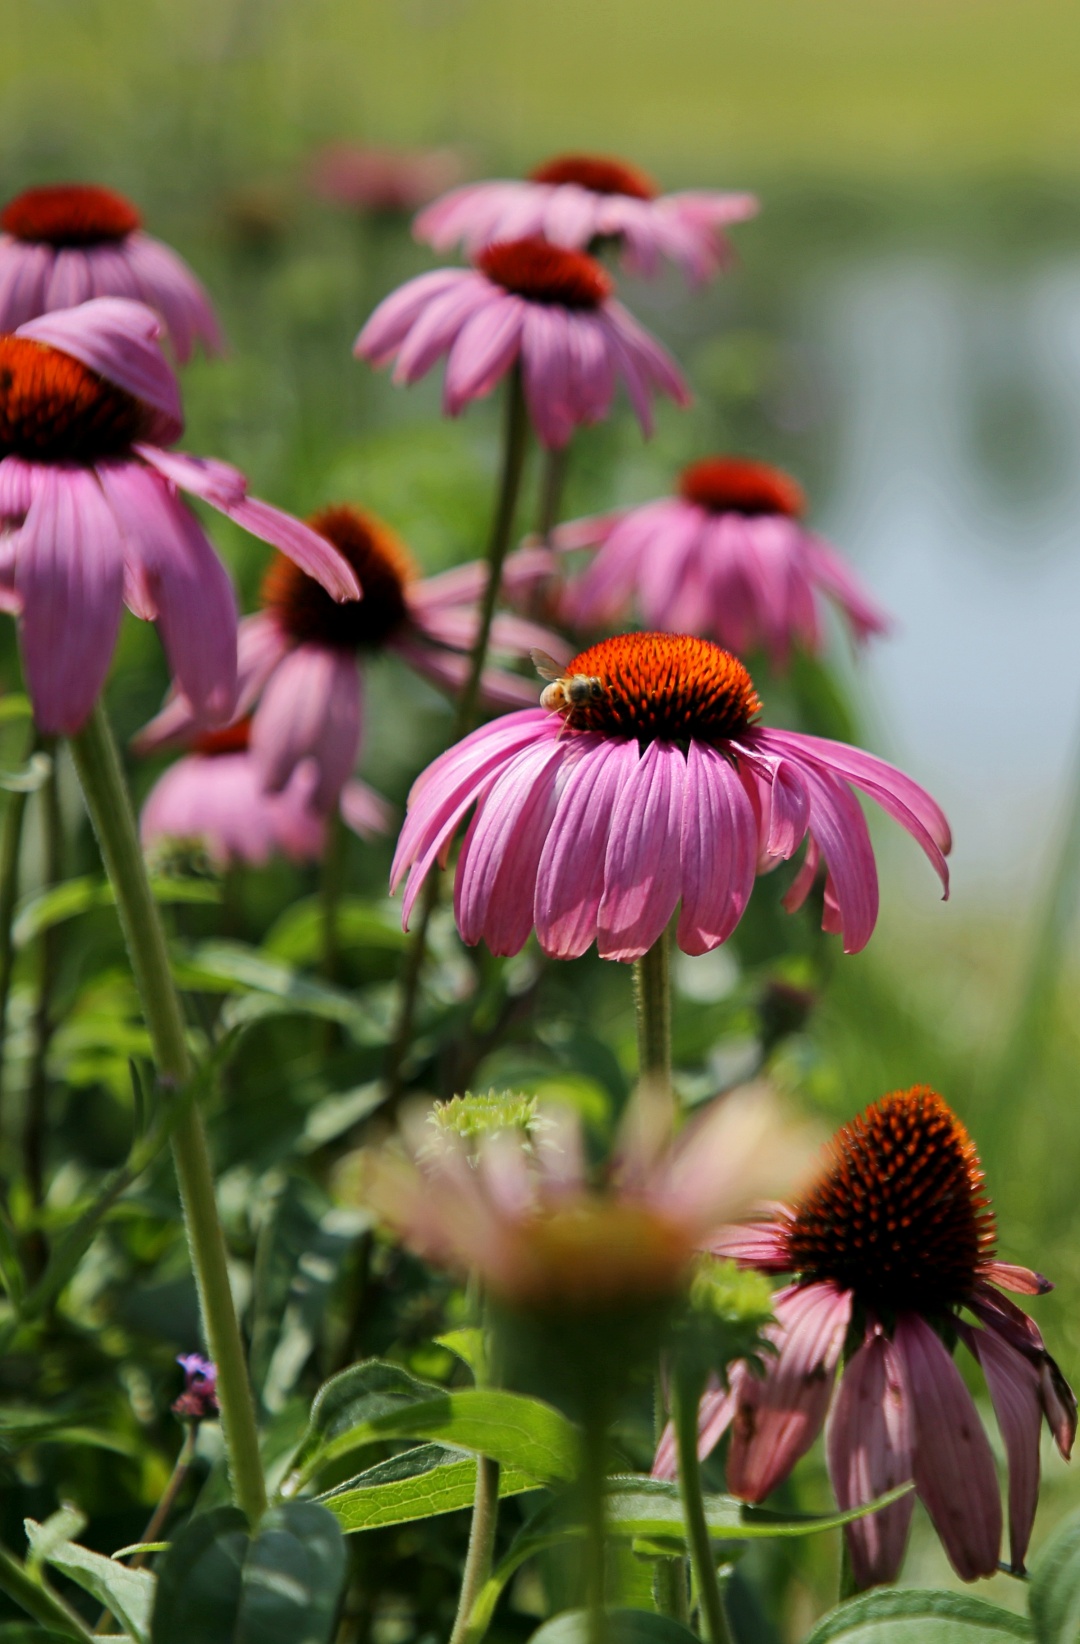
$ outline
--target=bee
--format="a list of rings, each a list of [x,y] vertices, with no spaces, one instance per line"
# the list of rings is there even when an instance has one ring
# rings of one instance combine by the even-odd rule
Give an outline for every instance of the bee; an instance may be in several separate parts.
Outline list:
[[[529,655],[540,678],[550,681],[540,695],[540,706],[548,711],[568,712],[603,699],[605,687],[599,678],[582,674],[566,675],[558,662],[541,649],[532,649]]]

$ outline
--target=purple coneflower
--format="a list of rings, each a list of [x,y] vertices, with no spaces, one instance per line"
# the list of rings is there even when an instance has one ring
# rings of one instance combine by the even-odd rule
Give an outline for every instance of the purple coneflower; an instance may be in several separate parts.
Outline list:
[[[934,1090],[918,1086],[886,1096],[837,1132],[818,1183],[792,1204],[772,1207],[767,1218],[723,1233],[709,1248],[760,1271],[796,1275],[775,1297],[774,1356],[760,1376],[736,1364],[727,1389],[706,1393],[699,1412],[700,1453],[707,1455],[730,1426],[727,1485],[738,1498],[759,1503],[783,1480],[817,1437],[830,1408],[826,1454],[833,1487],[842,1510],[861,1505],[912,1477],[956,1572],[966,1581],[992,1574],[998,1566],[1002,1526],[1001,1502],[990,1445],[951,1351],[962,1340],[983,1370],[1008,1459],[1011,1568],[1022,1573],[1039,1493],[1039,1432],[1044,1415],[1062,1454],[1068,1458],[1076,1432],[1076,1402],[1034,1323],[998,1287],[1033,1296],[1052,1288],[1039,1274],[994,1259],[996,1232],[979,1158],[964,1127]],[[910,1496],[846,1527],[854,1576],[860,1588],[897,1579],[914,1504]],[[675,1454],[670,1432],[660,1446],[654,1472],[670,1477]],[[833,1374],[845,1359],[835,1399]]]
[[[140,833],[145,848],[164,843],[196,843],[220,870],[242,863],[260,867],[279,854],[294,862],[319,861],[326,846],[328,816],[314,804],[319,772],[313,760],[302,761],[279,792],[267,793],[262,773],[249,752],[250,720],[244,719],[223,730],[194,737],[190,751],[162,774],[146,799],[140,818]],[[353,778],[345,783],[338,801],[341,818],[362,837],[369,838],[390,831],[391,807],[367,785]]]
[[[178,360],[185,364],[198,340],[208,352],[221,352],[223,339],[210,299],[195,275],[169,247],[142,232],[139,211],[121,195],[100,186],[80,184],[32,188],[12,199],[0,214],[0,331],[9,332],[43,313],[76,306],[95,297],[124,297],[144,302],[161,314]]]
[[[48,734],[73,733],[86,721],[104,681],[116,642],[123,603],[143,619],[156,620],[177,685],[206,721],[220,721],[232,715],[236,692],[236,608],[231,582],[202,527],[178,496],[179,488],[198,496],[261,539],[274,544],[321,581],[336,599],[355,599],[359,588],[352,570],[328,542],[294,518],[250,496],[243,475],[226,463],[165,450],[183,431],[178,385],[159,345],[161,322],[146,306],[123,299],[102,298],[41,316],[0,339],[0,607],[18,614],[23,664],[38,726]]]
[[[755,215],[759,204],[752,194],[702,190],[663,195],[643,171],[616,158],[568,153],[538,166],[527,179],[486,181],[460,187],[422,211],[413,228],[417,238],[442,251],[460,242],[470,256],[495,241],[534,235],[570,248],[588,248],[609,240],[618,242],[627,270],[647,277],[656,274],[663,258],[678,264],[694,284],[708,279],[728,261],[727,226]]]
[[[309,527],[337,549],[363,584],[360,598],[345,605],[335,603],[319,584],[283,557],[275,560],[263,582],[264,611],[240,623],[238,715],[252,713],[251,754],[269,791],[282,790],[302,761],[313,760],[319,773],[313,801],[324,812],[335,806],[354,767],[362,738],[363,667],[380,652],[391,652],[435,685],[453,693],[466,680],[487,568],[478,561],[421,579],[403,542],[370,512],[339,504],[311,517]],[[551,632],[512,614],[498,614],[492,622],[491,645],[496,654],[521,658],[534,646],[563,645]],[[136,740],[141,751],[191,741],[198,720],[182,697],[175,697]],[[482,675],[481,690],[488,703],[511,707],[536,698],[529,680],[491,666]],[[531,574],[526,562],[519,576]]]
[[[624,383],[644,433],[652,432],[651,396],[660,392],[685,406],[690,394],[674,360],[613,296],[613,281],[600,264],[586,253],[553,245],[535,236],[492,243],[477,253],[473,269],[438,269],[408,282],[379,305],[358,336],[353,352],[380,367],[395,358],[394,382],[408,385],[426,374],[443,354],[448,355],[443,399],[445,414],[457,416],[469,402],[489,394],[513,366],[520,362],[526,401],[538,438],[550,448],[566,446],[576,427],[599,422],[608,414],[618,378]]]
[[[518,952],[534,928],[546,955],[575,958],[596,941],[601,956],[624,961],[640,957],[657,941],[681,900],[676,940],[687,953],[707,952],[728,938],[742,917],[757,872],[793,855],[805,837],[806,857],[784,900],[790,911],[805,901],[823,857],[826,868],[824,929],[842,932],[846,952],[858,952],[870,938],[877,917],[878,889],[873,848],[853,785],[875,800],[919,842],[947,888],[948,825],[939,807],[918,784],[882,760],[849,745],[755,724],[760,703],[744,664],[711,642],[690,636],[648,633],[608,638],[572,659],[562,679],[546,687],[540,709],[509,714],[471,734],[434,761],[414,783],[392,870],[392,887],[409,873],[402,914],[406,923],[420,886],[437,861],[445,865],[454,834],[475,806],[456,869],[455,912],[462,938],[504,955]]]
[[[553,533],[553,547],[566,550],[598,546],[596,557],[562,595],[566,618],[581,629],[605,627],[637,610],[649,628],[702,633],[741,654],[762,647],[776,667],[785,666],[794,644],[815,653],[821,646],[820,595],[837,603],[858,642],[885,630],[889,622],[833,548],[803,525],[805,498],[801,487],[782,471],[748,459],[719,457],[695,462],[681,474],[678,496],[662,498],[624,511],[564,524]]]
[[[339,142],[327,146],[314,157],[310,171],[311,186],[323,199],[360,213],[404,214],[412,212],[461,179],[464,172],[460,157],[451,149],[396,149]]]

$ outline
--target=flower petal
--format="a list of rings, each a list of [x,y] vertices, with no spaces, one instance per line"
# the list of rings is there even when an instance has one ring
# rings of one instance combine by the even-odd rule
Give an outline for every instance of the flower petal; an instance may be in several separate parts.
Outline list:
[[[913,1477],[913,1421],[910,1392],[905,1383],[900,1359],[882,1330],[874,1325],[845,1367],[829,1419],[826,1437],[829,1474],[839,1507],[844,1510],[864,1505]],[[915,1500],[913,1492],[895,1503],[845,1527],[857,1588],[895,1582],[903,1559]]]
[[[325,812],[335,807],[354,767],[360,744],[361,710],[361,682],[354,655],[305,644],[286,655],[269,680],[252,722],[250,751],[269,792],[282,791],[299,763],[309,757],[316,759],[319,776],[313,802]]]
[[[523,751],[496,781],[480,802],[462,848],[455,877],[455,915],[462,940],[471,945],[483,938],[494,955],[517,954],[531,933],[537,868],[555,809],[556,785],[563,756],[561,743],[546,743]]]
[[[548,957],[565,959],[581,956],[597,937],[597,914],[604,891],[607,842],[611,819],[619,794],[640,762],[636,744],[581,736],[564,744],[567,774],[538,867],[534,911],[539,944]]]
[[[611,816],[604,870],[604,890],[598,911],[597,944],[601,958],[629,960],[642,956],[662,934],[680,897],[682,880],[681,847],[683,801],[686,778],[686,760],[679,747],[653,740],[622,789]]]
[[[1042,1416],[1038,1369],[993,1330],[977,1330],[961,1324],[961,1335],[985,1374],[1008,1462],[1010,1550],[1013,1573],[1022,1574],[1038,1501],[1040,1470],[1040,1439]]]
[[[19,327],[16,334],[50,345],[73,357],[156,412],[152,435],[154,443],[171,444],[183,431],[183,415],[178,382],[159,344],[163,329],[161,318],[144,304],[119,297],[102,297],[40,315]]]
[[[691,739],[687,760],[681,840],[682,907],[677,929],[678,946],[688,954],[703,954],[727,939],[740,921],[754,884],[757,850],[756,818],[744,784],[732,764],[710,746]]]

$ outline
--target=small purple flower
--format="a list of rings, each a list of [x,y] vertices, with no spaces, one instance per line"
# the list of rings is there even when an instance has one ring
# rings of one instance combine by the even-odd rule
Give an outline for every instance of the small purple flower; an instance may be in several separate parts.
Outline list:
[[[184,1369],[185,1383],[183,1391],[170,1407],[179,1420],[197,1422],[214,1417],[220,1412],[216,1391],[217,1367],[212,1361],[196,1353],[177,1355],[177,1363]]]

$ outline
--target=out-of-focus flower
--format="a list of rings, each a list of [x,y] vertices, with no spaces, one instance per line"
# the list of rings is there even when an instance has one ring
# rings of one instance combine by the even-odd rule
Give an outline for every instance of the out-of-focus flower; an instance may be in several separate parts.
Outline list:
[[[470,256],[495,241],[535,235],[569,248],[590,248],[609,240],[617,241],[628,271],[647,276],[655,275],[664,259],[676,263],[693,283],[701,283],[721,269],[730,256],[725,228],[755,215],[759,205],[753,194],[701,190],[662,195],[650,176],[620,159],[586,154],[566,154],[543,163],[527,179],[485,181],[460,187],[422,211],[414,226],[414,235],[440,251],[460,243]]]
[[[283,790],[302,761],[313,760],[318,774],[313,801],[324,812],[335,806],[354,768],[361,742],[363,669],[379,652],[390,651],[431,682],[450,692],[459,689],[467,678],[488,568],[476,561],[429,578],[420,578],[404,544],[381,520],[357,507],[338,505],[313,516],[308,525],[343,555],[363,587],[358,601],[336,604],[319,584],[286,559],[278,557],[263,582],[264,611],[240,623],[238,714],[253,713],[250,754],[270,792]],[[491,627],[491,649],[507,658],[523,658],[534,646],[565,648],[558,636],[513,614],[497,614]],[[191,705],[177,695],[136,739],[141,751],[189,741],[197,727]],[[482,692],[489,704],[516,706],[536,696],[528,680],[491,666],[482,675]]]
[[[886,630],[889,622],[833,548],[802,524],[805,500],[801,487],[785,473],[753,460],[719,457],[696,462],[681,474],[678,496],[662,498],[631,509],[561,525],[551,538],[555,549],[599,548],[589,567],[564,591],[563,610],[569,623],[583,629],[607,627],[637,610],[649,628],[700,633],[741,654],[762,647],[776,666],[784,667],[795,644],[815,653],[821,646],[820,595],[836,601],[858,642]]]
[[[213,1361],[195,1353],[177,1356],[177,1362],[185,1372],[185,1383],[183,1391],[171,1406],[173,1413],[183,1421],[198,1422],[218,1416],[219,1408],[216,1389],[217,1369]]]
[[[0,213],[0,332],[10,332],[46,312],[74,307],[94,297],[134,298],[154,308],[164,321],[178,361],[186,363],[197,340],[211,354],[223,350],[223,336],[207,292],[186,264],[166,245],[142,232],[140,214],[133,204],[119,194],[99,186],[82,184],[35,187],[10,200]]]
[[[243,720],[221,731],[205,733],[193,739],[192,750],[163,773],[146,799],[139,822],[143,847],[195,843],[220,870],[241,863],[260,867],[277,854],[296,862],[319,860],[326,846],[328,814],[315,804],[319,773],[313,759],[302,761],[279,792],[267,793],[262,773],[248,750],[250,721]],[[346,782],[337,801],[343,821],[364,839],[389,832],[392,813],[388,803],[364,783],[354,779]]]
[[[236,608],[231,582],[198,520],[178,497],[179,488],[196,495],[256,536],[277,546],[341,599],[355,599],[359,588],[352,570],[326,540],[292,517],[249,495],[243,474],[225,463],[164,449],[181,436],[183,421],[178,385],[159,344],[162,323],[148,307],[125,299],[103,298],[40,316],[0,339],[0,607],[18,614],[22,658],[37,723],[48,734],[73,733],[85,722],[102,687],[113,653],[124,602],[138,617],[156,621],[178,686],[207,722],[230,717],[236,697]]]
[[[922,1085],[884,1097],[836,1134],[819,1181],[802,1197],[711,1241],[708,1248],[766,1273],[794,1273],[795,1280],[773,1298],[776,1323],[769,1331],[777,1351],[762,1376],[736,1364],[727,1390],[707,1392],[699,1411],[700,1452],[705,1456],[731,1427],[726,1483],[735,1496],[758,1503],[783,1480],[817,1437],[832,1403],[827,1432],[828,1469],[840,1508],[860,1506],[912,1477],[956,1572],[966,1581],[992,1574],[998,1565],[1002,1527],[1000,1495],[990,1445],[950,1349],[961,1339],[983,1370],[1005,1447],[1009,1476],[1009,1521],[1012,1568],[1021,1573],[1039,1496],[1039,1433],[1044,1415],[1063,1456],[1069,1456],[1076,1430],[1076,1402],[1035,1325],[998,1287],[1032,1296],[1052,1288],[1039,1274],[995,1260],[996,1229],[978,1156],[963,1125],[934,1091]],[[860,1588],[897,1579],[914,1504],[910,1495],[846,1527],[855,1578]],[[654,1472],[670,1477],[675,1461],[670,1432],[660,1446]],[[835,1399],[832,1381],[846,1347],[847,1355]]]
[[[918,841],[948,890],[949,825],[933,798],[902,772],[856,747],[753,723],[760,704],[745,666],[713,643],[687,635],[618,635],[579,654],[543,693],[541,709],[512,713],[471,734],[434,761],[414,783],[392,870],[392,887],[409,873],[402,914],[406,924],[423,880],[438,862],[445,864],[454,835],[475,805],[456,870],[455,915],[463,939],[504,955],[518,952],[534,928],[546,955],[575,958],[596,941],[601,957],[623,960],[639,958],[661,936],[681,899],[676,941],[688,954],[709,951],[731,936],[748,902],[756,873],[792,856],[807,838],[806,857],[784,900],[789,911],[805,901],[823,857],[826,867],[824,929],[842,932],[846,952],[860,951],[873,932],[878,906],[877,870],[866,823],[852,785],[874,799]]]
[[[698,1245],[729,1216],[732,1204],[748,1205],[771,1182],[790,1181],[798,1154],[769,1097],[760,1088],[719,1100],[673,1138],[669,1106],[651,1090],[639,1094],[631,1105],[609,1173],[600,1183],[590,1181],[578,1116],[558,1107],[477,1135],[458,1124],[417,1118],[405,1127],[404,1146],[388,1145],[366,1159],[359,1180],[365,1201],[417,1253],[460,1274],[476,1273],[491,1298],[515,1311],[539,1315],[584,1317],[673,1300],[685,1286]]]
[[[338,142],[324,147],[312,159],[309,175],[313,192],[336,205],[361,213],[409,214],[461,180],[463,168],[460,156],[452,149],[399,149]]]
[[[547,447],[564,447],[578,426],[597,423],[608,416],[617,380],[622,378],[644,433],[652,432],[651,397],[661,392],[681,405],[689,404],[689,391],[672,357],[613,296],[613,280],[597,261],[583,252],[560,248],[534,236],[490,244],[478,253],[472,269],[440,269],[409,281],[380,304],[359,335],[353,352],[380,367],[395,358],[394,382],[408,385],[426,374],[443,355],[448,355],[442,401],[446,415],[457,416],[469,402],[489,394],[514,365],[520,362],[526,401],[538,437]]]

